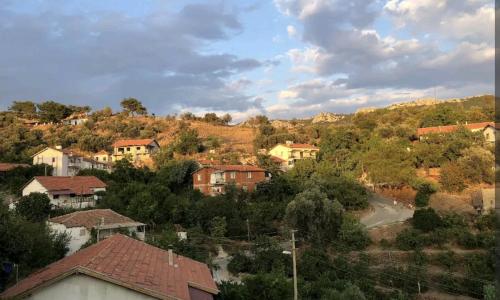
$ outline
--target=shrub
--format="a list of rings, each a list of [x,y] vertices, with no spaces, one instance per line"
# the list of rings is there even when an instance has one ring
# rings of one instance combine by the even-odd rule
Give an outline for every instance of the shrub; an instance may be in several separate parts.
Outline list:
[[[409,251],[410,250],[418,249],[424,246],[425,244],[425,240],[421,234],[420,231],[413,229],[407,228],[398,234],[396,238],[396,246],[401,250]]]
[[[463,247],[469,249],[477,248],[478,246],[478,242],[475,235],[473,234],[469,231],[462,231],[458,238],[458,244]]]
[[[448,271],[451,271],[453,267],[457,265],[458,261],[456,254],[452,251],[448,251],[437,254],[435,258],[435,262],[440,265],[445,267]]]
[[[250,258],[245,255],[238,253],[233,256],[233,257],[231,261],[230,261],[228,265],[228,269],[232,274],[236,275],[239,273],[248,273],[251,267],[252,261]]]
[[[461,192],[467,187],[465,181],[465,177],[462,170],[460,166],[459,166],[454,162],[450,162],[443,165],[441,169],[440,182],[444,190],[452,192]]]
[[[434,229],[442,226],[443,224],[441,217],[431,208],[425,209],[419,209],[414,212],[413,219],[413,226],[417,229],[427,232],[434,230]]]
[[[437,191],[436,187],[432,184],[428,182],[423,182],[418,186],[417,191],[417,193],[415,199],[415,205],[418,207],[423,207],[427,206],[431,195]]]

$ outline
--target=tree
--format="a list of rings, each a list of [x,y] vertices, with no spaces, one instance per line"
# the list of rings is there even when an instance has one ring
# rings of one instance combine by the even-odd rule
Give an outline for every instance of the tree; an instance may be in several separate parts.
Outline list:
[[[461,153],[462,157],[459,158],[457,164],[461,169],[463,173],[466,180],[470,183],[480,183],[484,182],[489,183],[493,183],[494,179],[494,165],[495,159],[493,154],[489,151],[481,147],[475,146],[465,149]]]
[[[47,219],[50,213],[51,207],[50,200],[46,194],[36,192],[22,197],[16,206],[16,212],[28,220],[32,222],[41,222]]]
[[[231,115],[226,113],[227,114],[223,115],[221,119],[224,124],[228,124],[232,121],[232,117]]]
[[[443,189],[447,191],[454,192],[460,192],[466,188],[465,177],[462,168],[452,161],[443,165],[440,172],[440,177],[439,181]]]
[[[64,105],[53,101],[47,101],[40,104],[36,104],[39,111],[39,116],[41,121],[46,122],[52,122],[56,123],[61,121],[72,113],[71,109]]]
[[[282,299],[290,299],[292,292],[292,283],[286,278],[280,274],[264,273],[260,274],[248,276],[243,279],[243,284],[245,285],[248,295],[251,295],[251,299],[269,300]]]
[[[35,103],[31,101],[14,101],[9,109],[9,110],[14,112],[21,116],[28,118],[32,118],[36,116],[37,110]]]
[[[336,238],[342,222],[343,208],[339,202],[328,199],[326,194],[322,192],[317,187],[313,187],[298,194],[297,194],[293,201],[289,203],[286,209],[286,214],[285,218],[288,225],[292,228],[298,229],[301,235],[306,239],[319,244],[324,244]]]
[[[434,209],[430,208],[425,209],[417,209],[414,213],[412,221],[414,227],[423,231],[428,232],[442,226],[443,222],[440,216],[436,213]]]
[[[348,249],[361,250],[367,247],[370,243],[370,239],[365,229],[361,223],[353,216],[349,214],[345,214],[343,218],[341,227],[340,227],[338,236],[338,240],[343,248]]]
[[[212,219],[211,223],[210,232],[211,236],[215,238],[222,238],[225,236],[227,229],[227,225],[226,218],[224,217],[217,216]]]
[[[203,148],[201,140],[198,136],[198,132],[194,129],[183,129],[180,133],[175,144],[174,149],[177,152],[184,155],[188,154],[192,154],[200,152]]]
[[[147,110],[142,104],[140,101],[134,98],[124,98],[120,103],[124,111],[128,114],[134,114],[143,115],[147,114]]]

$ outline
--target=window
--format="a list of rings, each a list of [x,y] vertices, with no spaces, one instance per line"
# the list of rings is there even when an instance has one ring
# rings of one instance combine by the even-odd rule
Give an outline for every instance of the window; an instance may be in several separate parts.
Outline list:
[[[201,174],[197,174],[197,180],[200,181],[202,180],[202,175]]]
[[[81,236],[85,236],[86,234],[86,230],[84,229],[80,229],[80,231],[79,235]]]
[[[52,158],[52,163],[56,162],[55,161],[55,157]]]
[[[108,159],[105,157],[103,157],[102,160],[105,161]]]
[[[73,192],[71,195],[70,193],[70,197],[73,198],[76,196]]]
[[[130,152],[130,149],[132,148],[128,147],[127,148],[127,152]]]
[[[99,161],[99,157],[95,157],[95,160],[98,161]]]
[[[232,171],[234,172],[230,172],[230,177],[231,179],[235,179],[236,177],[236,172]]]
[[[59,195],[53,195],[53,199],[59,199]]]
[[[250,179],[252,178],[252,172],[247,172],[247,178]]]
[[[136,150],[141,150],[141,147],[136,147]]]
[[[248,191],[248,186],[244,185],[245,186],[242,186],[243,191],[246,191],[244,192]]]

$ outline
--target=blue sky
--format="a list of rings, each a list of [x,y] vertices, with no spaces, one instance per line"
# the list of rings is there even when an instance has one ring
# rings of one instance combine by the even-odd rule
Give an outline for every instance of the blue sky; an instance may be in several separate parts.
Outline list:
[[[0,48],[0,109],[6,109],[13,100],[53,100],[70,104],[87,104],[96,109],[108,106],[119,110],[119,101],[125,97],[137,97],[155,114],[169,114],[190,111],[201,114],[210,111],[231,113],[237,122],[255,114],[266,114],[273,118],[307,117],[322,111],[345,113],[352,112],[361,107],[379,106],[433,96],[435,89],[440,98],[460,97],[493,92],[494,41],[494,5],[492,1],[476,0],[453,1],[449,0],[350,0],[201,1],[131,0],[85,1],[67,0],[0,0],[0,39],[5,42]]]

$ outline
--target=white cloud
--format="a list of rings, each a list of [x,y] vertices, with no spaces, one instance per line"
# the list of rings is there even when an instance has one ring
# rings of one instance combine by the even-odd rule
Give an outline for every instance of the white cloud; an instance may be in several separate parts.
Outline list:
[[[287,32],[289,37],[292,38],[296,36],[297,35],[297,31],[295,27],[292,25],[288,25],[287,28]]]

